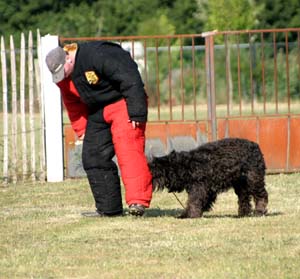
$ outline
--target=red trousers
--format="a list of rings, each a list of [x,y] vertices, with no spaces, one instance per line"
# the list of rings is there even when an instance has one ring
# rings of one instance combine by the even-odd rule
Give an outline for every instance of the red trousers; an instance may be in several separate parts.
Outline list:
[[[122,179],[125,189],[125,199],[127,204],[139,203],[147,207],[149,207],[152,196],[152,176],[149,170],[146,157],[144,152],[145,146],[145,132],[146,124],[144,123],[134,129],[128,121],[129,119],[126,103],[124,99],[105,107],[103,113],[104,120],[111,126],[112,139],[120,170]]]

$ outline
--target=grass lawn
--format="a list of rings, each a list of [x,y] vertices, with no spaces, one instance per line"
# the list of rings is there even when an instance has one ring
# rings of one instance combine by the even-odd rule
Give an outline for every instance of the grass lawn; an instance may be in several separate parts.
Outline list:
[[[93,210],[93,202],[89,188],[85,179],[77,180],[69,180],[62,183],[49,183],[32,185],[24,184],[0,188],[0,278],[142,278],[217,278],[254,278],[300,278],[300,201],[300,173],[285,175],[270,175],[266,177],[267,187],[269,194],[269,215],[264,217],[237,218],[237,201],[233,191],[220,195],[213,211],[205,214],[201,219],[181,220],[174,218],[181,210],[181,206],[172,194],[161,192],[154,193],[151,207],[141,219],[129,216],[110,218],[85,218],[80,215],[82,211]],[[184,202],[187,194],[178,194],[179,199]]]

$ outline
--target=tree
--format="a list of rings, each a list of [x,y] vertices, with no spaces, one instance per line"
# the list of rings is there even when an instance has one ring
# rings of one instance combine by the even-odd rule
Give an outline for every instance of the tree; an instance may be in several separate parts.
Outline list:
[[[159,0],[154,0],[150,1],[146,0],[140,0],[136,1],[128,0],[124,0],[120,1],[102,1],[101,6],[102,13],[104,21],[103,22],[103,34],[113,36],[125,35],[123,36],[136,35],[137,33],[139,23],[145,21],[143,20],[154,18],[157,10],[159,9]]]
[[[209,0],[207,4],[208,12],[208,16],[205,25],[205,30],[213,30],[217,29],[218,31],[233,30],[238,30],[249,29],[254,28],[257,22],[256,18],[258,13],[260,9],[260,6],[256,6],[252,0]]]
[[[200,33],[203,31],[204,21],[201,21],[200,15],[199,17],[201,4],[194,0],[177,0],[173,1],[173,5],[168,10],[168,17],[172,23],[176,28],[176,33],[179,34]]]
[[[169,22],[175,27],[175,33],[179,34],[186,33],[193,33],[198,32],[202,24],[197,18],[198,6],[196,0],[140,0],[136,1],[130,0],[124,0],[120,1],[103,1],[102,9],[104,18],[103,29],[103,34],[118,35],[131,35],[136,34],[139,29],[140,31],[140,23],[147,21],[154,21],[159,20],[159,17],[163,14],[167,17]]]
[[[256,23],[256,15],[259,9],[255,6],[253,1],[249,0],[209,0],[208,3],[208,14],[207,21],[205,25],[207,30],[216,30],[220,31],[231,30],[237,30],[250,29],[254,27]],[[230,39],[226,35],[224,38],[216,35],[215,40],[216,43],[224,44],[225,48],[225,52],[226,62],[225,64],[227,68],[224,72],[228,73],[227,79],[228,99],[229,105],[232,106],[233,98],[233,86],[231,70],[231,62],[230,55],[231,57],[230,44]]]
[[[159,11],[154,17],[147,19],[141,23],[139,24],[137,34],[140,35],[171,35],[175,34],[175,26],[170,23],[170,21],[167,16],[163,13]]]
[[[0,34],[7,35],[13,34],[17,35],[18,33],[33,29],[40,29],[42,34],[46,34],[48,33],[65,35],[63,36],[93,35],[99,30],[99,18],[96,13],[96,10],[91,7],[98,2],[94,0],[81,1],[79,0],[72,0],[68,1],[64,0],[57,0],[53,1],[49,0],[44,0],[22,1],[12,0],[8,2],[4,0],[0,0]]]
[[[48,21],[42,21],[39,23],[39,27],[44,33],[48,33],[61,35],[65,37],[89,37],[98,36],[102,35],[103,25],[103,17],[98,11],[101,9],[97,8],[97,3],[89,5],[83,2],[78,5],[76,5],[73,3],[69,5],[67,9],[63,12],[59,14],[53,14],[52,12],[44,13],[44,17],[47,13]]]
[[[263,6],[263,10],[259,13],[258,17],[259,21],[259,28],[263,29],[278,28],[285,28],[300,27],[300,11],[299,0],[288,0],[284,1],[278,0],[256,0],[255,2]]]

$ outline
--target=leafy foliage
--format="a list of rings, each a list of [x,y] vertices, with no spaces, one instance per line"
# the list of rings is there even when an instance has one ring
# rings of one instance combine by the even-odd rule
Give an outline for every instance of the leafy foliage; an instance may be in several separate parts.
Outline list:
[[[206,25],[205,23],[206,30],[210,30],[217,29],[218,31],[231,30],[251,29],[251,28],[255,27],[255,13],[258,9],[252,1],[244,0],[245,1],[235,0],[210,0],[208,3],[208,15]]]
[[[42,34],[52,33],[67,37],[80,36],[152,35],[157,34],[165,34],[170,31],[168,26],[172,26],[171,31],[177,34],[201,33],[201,32],[215,29],[222,30],[231,30],[256,28],[277,28],[300,27],[300,2],[296,0],[283,1],[279,0],[183,0],[135,0],[122,0],[118,1],[102,0],[34,0],[30,1],[24,0],[20,1],[16,0],[0,0],[0,35],[13,34],[39,28]]]
[[[3,0],[0,0],[0,34],[20,32],[29,29],[35,29],[39,28],[43,34],[49,33],[72,37],[77,36],[98,36],[135,35],[143,22],[155,21],[157,16],[165,15],[166,18],[169,18],[170,24],[176,27],[176,33],[194,33],[193,29],[199,25],[197,18],[197,4],[196,0],[173,1],[167,0],[162,1],[156,0],[151,1],[143,0],[134,1],[130,0],[113,1],[107,0],[100,0],[96,1],[92,0],[85,1],[73,0],[67,1],[51,0],[19,1],[13,0],[8,2]],[[148,30],[149,34],[154,34],[155,29]]]
[[[50,33],[65,36],[89,36],[146,35],[150,35],[166,33],[169,29],[162,31],[161,29],[170,25],[173,33],[180,34],[199,33],[213,29],[226,30],[248,29],[256,27],[261,28],[275,28],[296,27],[300,26],[300,12],[298,0],[289,0],[285,1],[275,0],[170,0],[121,0],[117,1],[103,0],[32,0],[12,1],[0,0],[0,35],[13,34],[39,28],[42,34]],[[163,19],[167,19],[167,23],[153,26],[160,28],[146,28],[145,24],[152,24]]]
[[[264,9],[258,16],[259,24],[259,28],[283,28],[300,27],[300,11],[299,0],[289,0],[285,1],[275,0],[265,0],[263,1],[259,0],[255,0],[256,4],[260,3],[264,5]]]

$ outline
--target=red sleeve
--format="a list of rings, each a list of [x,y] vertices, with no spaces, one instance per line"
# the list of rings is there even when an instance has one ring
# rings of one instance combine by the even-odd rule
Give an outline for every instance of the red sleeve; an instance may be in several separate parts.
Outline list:
[[[87,120],[88,113],[88,109],[87,105],[82,102],[80,98],[79,94],[74,85],[71,79],[64,79],[64,80],[60,82],[57,84],[59,87],[61,91],[63,102],[67,110],[68,116],[74,131],[78,137],[82,136],[85,132]]]

